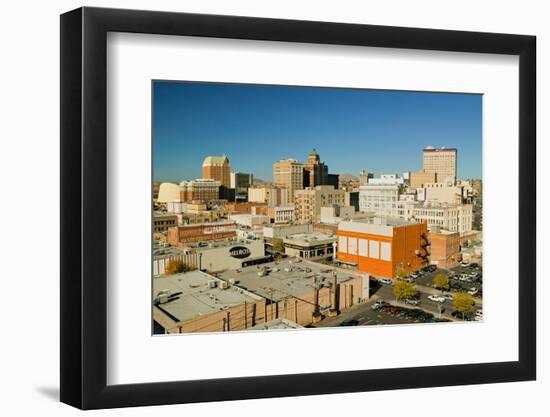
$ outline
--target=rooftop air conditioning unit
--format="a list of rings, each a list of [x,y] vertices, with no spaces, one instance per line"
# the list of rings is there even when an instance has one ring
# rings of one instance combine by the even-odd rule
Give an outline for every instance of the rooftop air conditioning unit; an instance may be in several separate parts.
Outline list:
[[[212,280],[208,282],[209,289],[210,288],[216,288],[218,283],[217,282],[216,280]]]
[[[222,289],[223,290],[228,288],[229,286],[227,282],[223,281],[221,282],[220,283],[220,289]]]

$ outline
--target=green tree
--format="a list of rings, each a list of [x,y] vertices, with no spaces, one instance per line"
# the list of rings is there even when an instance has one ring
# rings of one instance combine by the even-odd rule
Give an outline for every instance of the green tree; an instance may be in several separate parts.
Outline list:
[[[448,277],[441,273],[438,273],[433,279],[433,284],[435,288],[440,289],[443,293],[443,290],[448,290],[449,288],[449,281]]]
[[[185,265],[182,260],[176,259],[171,259],[165,269],[165,274],[168,275],[185,272],[186,268]]]
[[[399,267],[396,271],[396,275],[399,280],[404,280],[409,277],[409,273],[406,269]]]
[[[274,251],[283,253],[284,251],[284,249],[283,240],[277,238],[273,240],[273,249]]]
[[[417,293],[416,284],[414,283],[410,283],[400,279],[396,279],[393,284],[393,291],[396,298],[398,300],[414,297]]]
[[[458,292],[454,295],[452,303],[455,310],[461,313],[463,321],[465,316],[472,313],[475,309],[475,304],[471,295],[467,293],[463,292]]]

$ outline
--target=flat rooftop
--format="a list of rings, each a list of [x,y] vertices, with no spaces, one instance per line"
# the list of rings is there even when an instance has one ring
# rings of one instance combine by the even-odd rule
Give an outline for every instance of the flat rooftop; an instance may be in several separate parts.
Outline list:
[[[332,234],[316,232],[311,233],[304,233],[289,235],[282,240],[286,243],[294,244],[300,246],[308,247],[317,245],[331,243],[336,241],[336,236]]]
[[[237,286],[276,302],[290,296],[298,297],[312,292],[315,288],[314,281],[327,287],[331,285],[333,278],[333,271],[336,271],[338,284],[360,276],[359,274],[325,265],[296,258],[286,258],[282,260],[221,272],[217,276],[225,281],[235,280]],[[267,271],[267,275],[259,276],[263,271]]]
[[[278,319],[267,321],[269,322],[257,324],[248,330],[276,330],[295,329],[299,329],[304,327],[295,322],[284,318],[278,318]]]
[[[230,238],[226,238],[224,239],[219,239],[211,240],[203,242],[193,242],[185,245],[185,247],[189,248],[205,250],[209,249],[213,249],[223,247],[227,247],[239,245],[250,245],[263,240],[258,239]]]
[[[153,278],[153,301],[161,291],[166,291],[173,295],[172,300],[166,303],[158,305],[158,308],[168,313],[179,321],[186,321],[194,318],[198,316],[209,314],[215,312],[248,302],[252,303],[257,302],[260,298],[241,290],[230,286],[226,289],[221,289],[219,283],[222,281],[206,273],[199,271],[193,271],[185,273],[177,274],[166,276],[161,276]],[[209,281],[215,281],[218,283],[216,288],[210,288]]]

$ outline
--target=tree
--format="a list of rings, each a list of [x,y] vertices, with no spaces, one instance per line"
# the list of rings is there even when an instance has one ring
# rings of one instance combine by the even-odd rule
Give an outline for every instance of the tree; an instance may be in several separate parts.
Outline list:
[[[393,290],[394,294],[398,300],[413,297],[417,294],[416,284],[407,282],[400,279],[396,279],[393,284]]]
[[[475,309],[475,304],[471,295],[467,293],[463,292],[458,292],[454,295],[452,303],[455,310],[461,313],[463,321],[466,314],[472,314]]]
[[[273,249],[274,251],[283,253],[284,251],[283,239],[274,239],[273,242]]]
[[[176,259],[171,259],[165,269],[165,274],[168,275],[185,272],[186,268],[185,265],[182,260]]]
[[[397,268],[396,273],[398,279],[401,280],[405,280],[409,275],[409,273],[406,269],[402,268]]]
[[[443,293],[443,290],[448,290],[449,288],[449,281],[448,277],[441,273],[438,273],[433,279],[433,284],[435,288],[440,289]]]

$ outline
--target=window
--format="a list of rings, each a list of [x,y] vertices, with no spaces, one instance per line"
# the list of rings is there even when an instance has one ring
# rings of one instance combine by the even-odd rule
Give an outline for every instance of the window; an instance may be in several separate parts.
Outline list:
[[[387,242],[381,242],[380,251],[381,252],[380,257],[383,260],[387,261],[391,261],[391,243]]]
[[[369,256],[372,258],[379,259],[379,242],[377,241],[370,240],[369,243]]]
[[[343,253],[347,253],[347,238],[344,236],[340,236],[339,239],[338,247],[338,251]]]
[[[355,238],[349,238],[348,241],[348,253],[351,254],[356,255],[357,253],[357,239]]]
[[[359,244],[358,252],[359,256],[367,257],[368,255],[368,249],[367,244],[368,246],[368,240],[366,239],[359,239]]]

